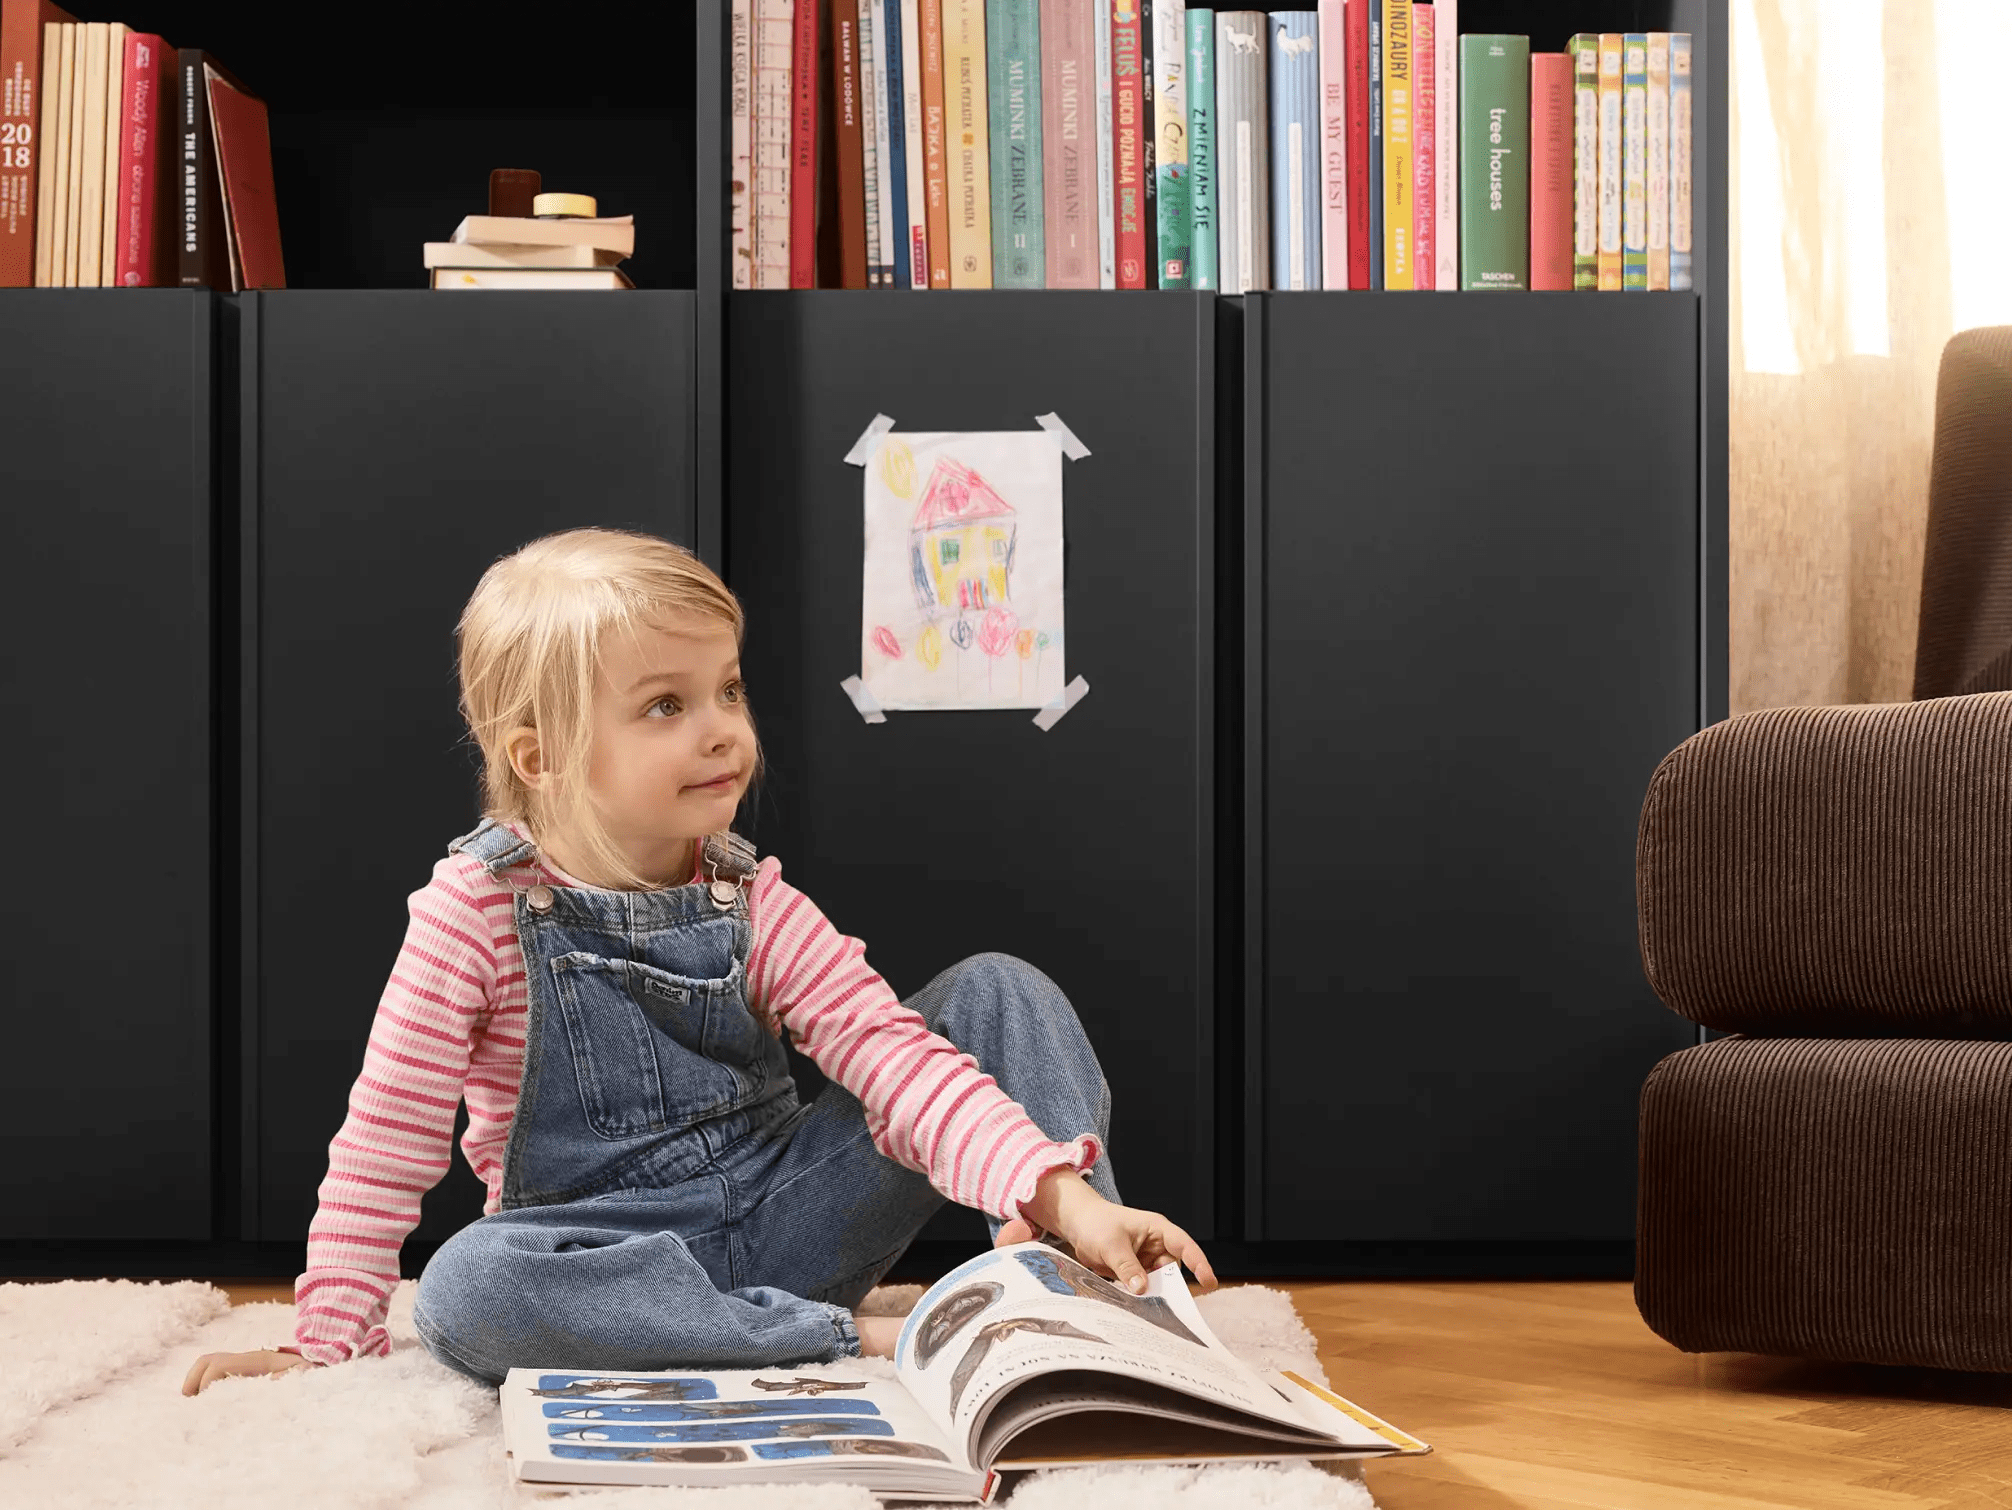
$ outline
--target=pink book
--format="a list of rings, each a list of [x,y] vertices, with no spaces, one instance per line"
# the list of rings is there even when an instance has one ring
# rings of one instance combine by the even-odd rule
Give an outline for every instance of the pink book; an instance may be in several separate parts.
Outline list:
[[[1045,281],[1048,288],[1097,288],[1099,284],[1099,223],[1097,195],[1095,0],[1041,0],[1039,11],[1041,59],[1041,138],[1045,231]]]
[[[1348,289],[1349,216],[1347,166],[1346,54],[1343,0],[1319,0],[1317,18],[1322,146],[1322,289],[1339,290]]]
[[[163,276],[163,260],[158,242],[160,219],[157,212],[162,185],[160,170],[165,105],[160,94],[173,77],[168,47],[159,35],[128,32],[122,68],[123,90],[119,132],[114,286],[149,287],[175,283],[176,278]]]
[[[1530,54],[1529,219],[1529,288],[1533,290],[1571,290],[1574,285],[1574,59],[1570,53],[1535,53]]]
[[[1435,7],[1421,2],[1413,6],[1413,43],[1414,239],[1414,289],[1429,290],[1436,288],[1438,191],[1436,133]]]

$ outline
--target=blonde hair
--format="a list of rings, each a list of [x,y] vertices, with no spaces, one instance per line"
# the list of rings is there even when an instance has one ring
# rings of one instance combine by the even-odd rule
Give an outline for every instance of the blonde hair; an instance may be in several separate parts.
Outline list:
[[[740,645],[745,623],[740,603],[719,577],[686,548],[642,532],[589,526],[544,536],[497,560],[483,573],[456,626],[461,714],[483,759],[482,792],[485,817],[522,823],[537,843],[561,828],[581,845],[596,878],[611,878],[614,889],[649,890],[659,886],[637,872],[607,832],[588,790],[595,698],[603,647],[609,637],[679,615],[725,624]],[[543,779],[537,789],[526,785],[510,761],[505,741],[511,732],[527,726],[537,731]]]

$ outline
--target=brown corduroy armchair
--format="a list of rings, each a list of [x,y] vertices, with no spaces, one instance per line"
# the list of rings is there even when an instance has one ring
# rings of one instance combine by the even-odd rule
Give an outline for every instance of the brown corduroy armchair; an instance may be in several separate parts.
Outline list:
[[[1921,590],[1913,698],[1920,699],[2012,688],[2012,326],[1960,332],[1945,345],[1937,380],[1937,406]]]
[[[1732,1350],[1842,1361],[2012,1372],[2012,691],[1897,704],[1768,710],[1741,715],[1696,734],[1661,762],[1649,789],[1637,838],[1640,941],[1649,981],[1666,1005],[1727,1036],[1674,1054],[1656,1066],[1642,1092],[1636,1302],[1649,1327],[1687,1352]]]

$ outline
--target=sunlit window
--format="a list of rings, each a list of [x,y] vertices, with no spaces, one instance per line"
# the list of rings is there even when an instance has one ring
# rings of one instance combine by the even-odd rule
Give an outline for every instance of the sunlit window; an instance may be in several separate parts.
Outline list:
[[[2012,199],[2004,192],[2004,135],[2000,125],[2005,109],[2005,63],[2012,45],[2012,4],[2005,0],[1938,0],[1935,13],[1942,153],[1947,207],[1952,326],[1956,331],[1983,325],[2012,323],[2012,280],[2006,272],[2008,250],[2012,250]]]
[[[1733,73],[1738,126],[1740,329],[1744,366],[1750,372],[1793,374],[1802,371],[1790,323],[1786,271],[1780,146],[1773,119],[1765,66],[1752,0],[1734,0]]]

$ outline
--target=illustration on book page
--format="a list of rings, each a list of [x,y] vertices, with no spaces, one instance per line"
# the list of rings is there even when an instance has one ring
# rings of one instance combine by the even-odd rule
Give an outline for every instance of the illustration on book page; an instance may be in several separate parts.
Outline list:
[[[867,462],[865,470],[862,679],[876,704],[888,710],[1040,708],[1060,697],[1065,684],[1063,646],[1063,574],[1062,451],[1046,430],[1022,432],[887,433]]]

